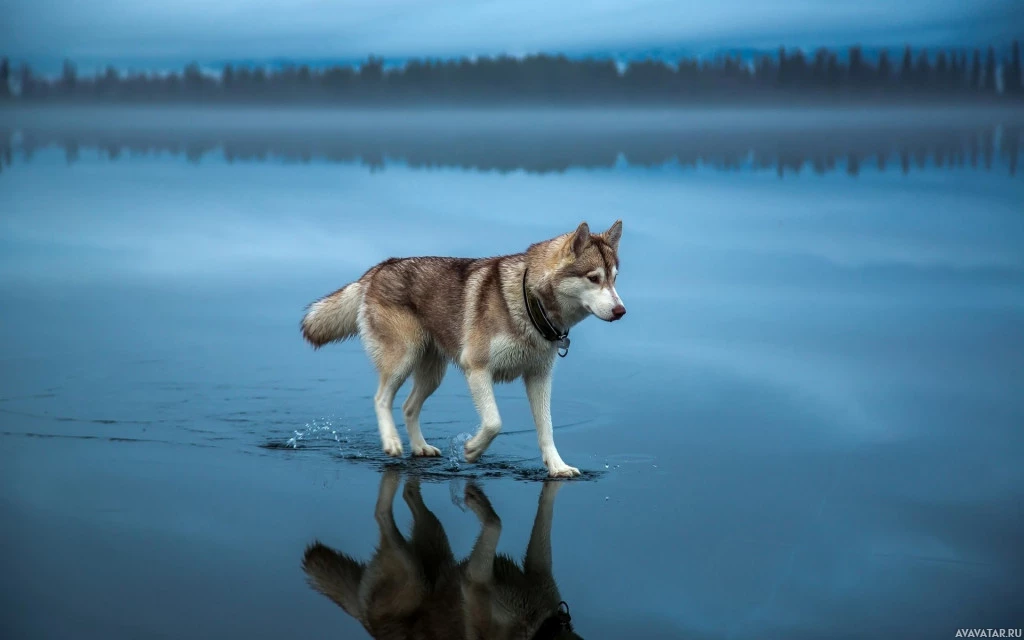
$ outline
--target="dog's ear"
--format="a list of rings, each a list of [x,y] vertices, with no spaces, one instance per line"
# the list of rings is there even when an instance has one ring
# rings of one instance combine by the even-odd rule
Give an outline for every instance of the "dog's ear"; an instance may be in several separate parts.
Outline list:
[[[617,252],[622,232],[622,221],[617,219],[607,231],[602,234],[604,238],[613,249]]]
[[[590,237],[590,232],[588,224],[584,221],[576,229],[570,241],[569,245],[574,256],[579,257],[583,252]]]

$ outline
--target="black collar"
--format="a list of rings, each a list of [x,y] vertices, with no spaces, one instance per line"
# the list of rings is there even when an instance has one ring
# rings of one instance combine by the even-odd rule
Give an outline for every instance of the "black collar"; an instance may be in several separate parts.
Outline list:
[[[544,338],[557,346],[559,357],[566,357],[570,342],[568,337],[569,331],[560,332],[551,321],[544,310],[543,305],[537,297],[529,294],[526,285],[528,269],[524,269],[522,285],[524,301],[529,319],[533,325]]]

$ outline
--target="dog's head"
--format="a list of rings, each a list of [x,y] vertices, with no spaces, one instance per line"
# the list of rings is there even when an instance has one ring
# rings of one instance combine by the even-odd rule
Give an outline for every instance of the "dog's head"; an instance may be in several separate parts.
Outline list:
[[[558,254],[558,264],[553,280],[555,294],[564,306],[575,306],[606,321],[612,322],[623,317],[627,312],[615,287],[619,266],[618,249],[622,231],[622,223],[619,219],[604,233],[592,234],[587,223],[583,221],[574,232],[563,237],[565,241]]]

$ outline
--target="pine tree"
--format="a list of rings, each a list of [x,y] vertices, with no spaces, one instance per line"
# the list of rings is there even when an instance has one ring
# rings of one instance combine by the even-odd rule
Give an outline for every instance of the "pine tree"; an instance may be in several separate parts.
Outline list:
[[[944,51],[940,51],[937,56],[935,70],[935,87],[938,89],[945,89],[949,83],[950,71],[946,54]]]
[[[23,63],[20,68],[19,74],[20,96],[23,99],[36,97],[37,89],[35,79],[31,69],[28,65]]]
[[[892,71],[891,64],[888,53],[888,51],[883,49],[879,56],[877,73],[878,85],[882,87],[887,87],[891,80]]]
[[[1011,60],[1004,69],[1004,90],[1007,95],[1016,96],[1020,95],[1022,91],[1021,64],[1019,42],[1015,40],[1012,46]]]
[[[63,63],[61,80],[60,82],[62,92],[67,95],[71,95],[75,92],[77,85],[77,70],[75,64],[69,60],[65,60]]]
[[[235,80],[234,70],[231,64],[226,64],[222,70],[221,86],[223,90],[230,91],[233,87]]]
[[[915,84],[921,88],[925,88],[931,85],[933,75],[927,51],[923,48],[918,57],[915,70]]]
[[[790,78],[789,68],[785,48],[780,46],[778,54],[778,70],[777,81],[779,85],[784,85],[788,83]]]
[[[969,89],[976,91],[981,90],[983,86],[983,80],[981,62],[980,51],[975,48],[968,84]]]
[[[969,85],[969,73],[967,59],[967,53],[961,49],[957,55],[957,73],[955,90],[962,91]]]
[[[996,93],[997,89],[996,78],[996,65],[994,48],[990,46],[987,51],[984,74],[984,83],[983,87],[985,92],[992,93]]]
[[[900,78],[900,82],[905,89],[911,87],[915,84],[914,80],[914,76],[912,52],[910,47],[906,45],[901,65]]]
[[[848,56],[848,73],[851,86],[858,87],[862,82],[864,74],[862,50],[860,46],[854,46],[850,48]]]
[[[9,84],[10,76],[10,66],[8,58],[5,57],[0,60],[0,100],[10,99],[11,93]]]

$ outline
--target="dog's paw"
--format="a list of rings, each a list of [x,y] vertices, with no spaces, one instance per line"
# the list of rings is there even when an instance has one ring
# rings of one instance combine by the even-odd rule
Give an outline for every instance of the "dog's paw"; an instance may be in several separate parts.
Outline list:
[[[382,439],[382,447],[385,454],[392,457],[402,457],[403,453],[403,449],[401,441],[398,436],[390,436]]]
[[[464,457],[467,462],[473,463],[477,461],[488,447],[486,445],[482,445],[476,442],[476,438],[473,438],[464,444]]]
[[[549,477],[556,478],[568,478],[577,477],[581,475],[580,469],[568,465],[564,463],[561,464],[549,467]]]
[[[422,445],[412,445],[412,451],[413,455],[419,457],[437,457],[441,455],[441,450],[424,442]]]

